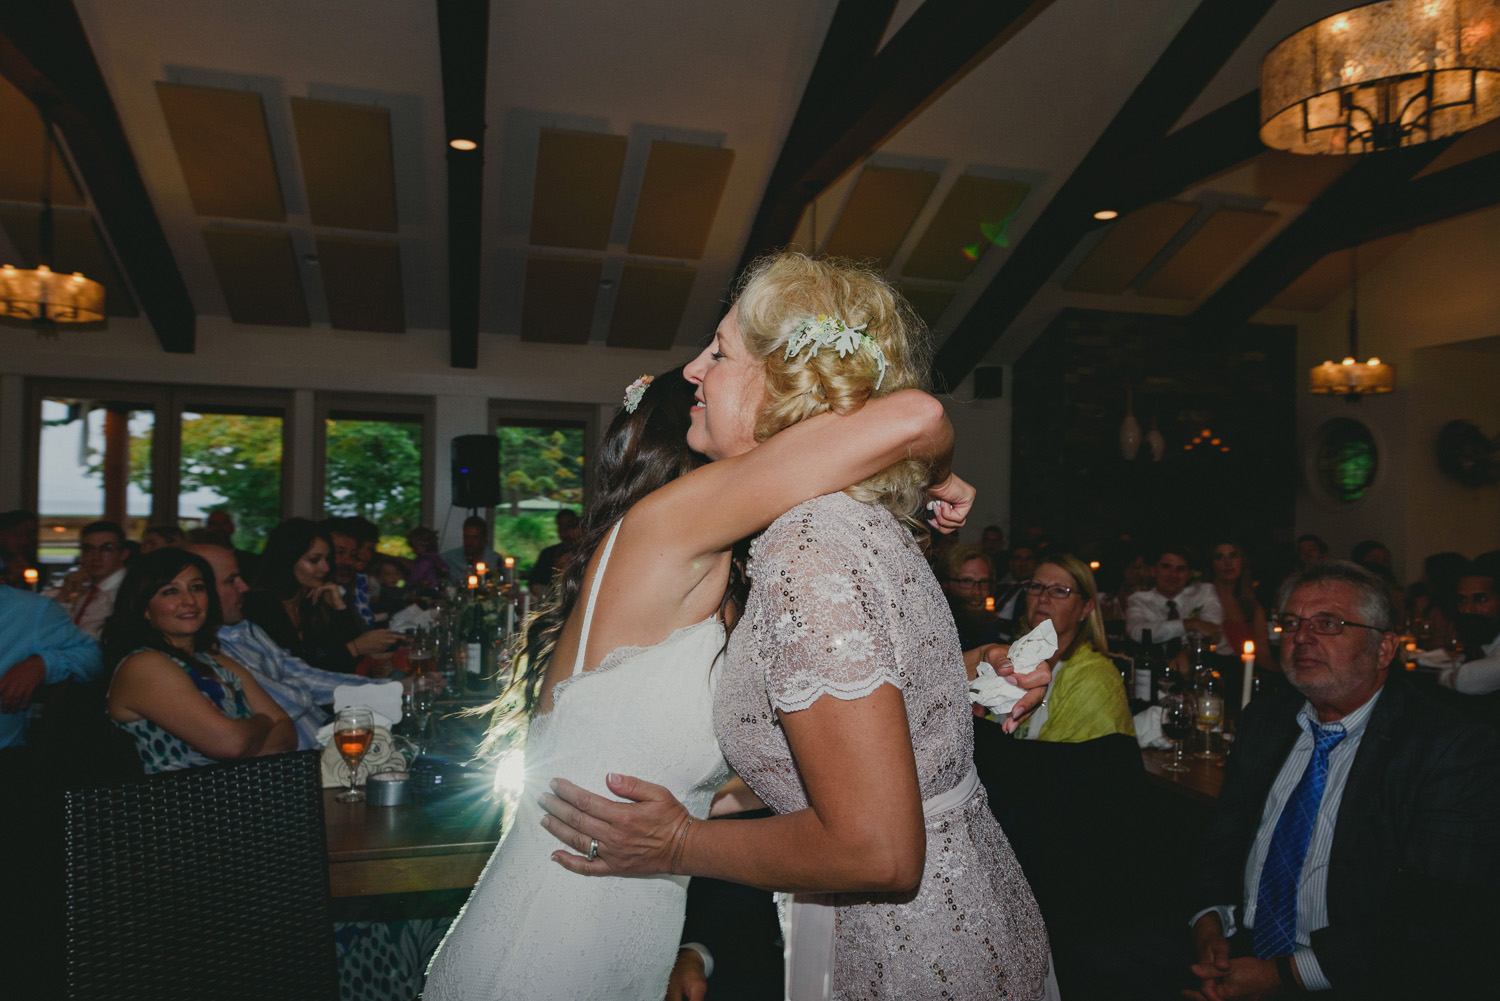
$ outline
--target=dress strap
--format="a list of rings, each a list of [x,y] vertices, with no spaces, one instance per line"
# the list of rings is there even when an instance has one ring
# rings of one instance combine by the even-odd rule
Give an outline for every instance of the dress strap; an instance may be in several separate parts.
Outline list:
[[[610,556],[623,520],[621,518],[611,531],[597,567],[587,603],[578,644],[578,649],[573,668],[572,675],[577,676],[583,667],[591,625],[600,584],[604,575]]]

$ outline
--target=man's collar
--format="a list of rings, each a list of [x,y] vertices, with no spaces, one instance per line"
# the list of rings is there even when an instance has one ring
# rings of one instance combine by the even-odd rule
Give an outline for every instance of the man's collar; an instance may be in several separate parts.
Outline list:
[[[126,568],[121,567],[106,577],[97,582],[91,581],[91,585],[103,590],[113,590],[118,588],[123,580],[127,572]]]
[[[1305,699],[1297,717],[1300,725],[1309,732],[1311,727],[1320,726],[1325,728],[1340,727],[1350,736],[1355,736],[1363,732],[1377,703],[1388,685],[1382,684],[1380,688],[1361,706],[1337,720],[1323,724],[1319,719],[1316,709],[1310,701]]]

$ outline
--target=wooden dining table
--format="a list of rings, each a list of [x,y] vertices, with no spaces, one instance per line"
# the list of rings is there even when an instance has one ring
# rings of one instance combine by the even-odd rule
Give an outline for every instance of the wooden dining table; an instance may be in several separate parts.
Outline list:
[[[473,886],[498,841],[501,821],[500,805],[471,798],[434,803],[382,807],[363,802],[348,804],[337,802],[338,789],[325,789],[324,812],[331,894],[335,899],[444,890],[462,890]]]
[[[1183,761],[1188,770],[1184,772],[1165,771],[1165,766],[1171,762],[1174,756],[1173,751],[1146,749],[1142,751],[1143,765],[1149,781],[1158,787],[1170,790],[1200,804],[1213,805],[1219,797],[1224,779],[1223,757],[1214,760],[1199,758],[1190,753],[1184,755]]]

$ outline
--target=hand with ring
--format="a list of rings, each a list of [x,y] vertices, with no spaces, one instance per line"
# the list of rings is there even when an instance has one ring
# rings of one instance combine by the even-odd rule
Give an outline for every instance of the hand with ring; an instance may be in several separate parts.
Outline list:
[[[573,872],[585,875],[653,875],[671,872],[674,852],[690,830],[688,810],[664,787],[629,776],[610,774],[607,778],[609,792],[629,802],[620,802],[588,791],[564,779],[553,779],[550,792],[538,798],[545,813],[540,823],[569,849],[553,852],[553,860]],[[677,872],[687,874],[680,863]]]

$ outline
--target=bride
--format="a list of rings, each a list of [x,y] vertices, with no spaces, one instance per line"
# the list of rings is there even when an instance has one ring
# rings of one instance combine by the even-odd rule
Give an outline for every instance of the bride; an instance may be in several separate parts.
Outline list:
[[[847,415],[830,413],[789,428],[739,458],[710,464],[687,446],[690,427],[732,420],[745,401],[698,390],[678,371],[633,383],[600,448],[578,548],[548,607],[529,624],[524,669],[516,681],[531,719],[526,754],[527,787],[511,825],[430,965],[423,997],[431,1001],[503,997],[659,1001],[664,996],[683,920],[687,879],[680,875],[585,880],[554,865],[538,802],[546,778],[563,773],[602,786],[607,765],[653,776],[698,817],[706,816],[712,795],[730,776],[712,731],[713,667],[725,645],[724,615],[731,602],[731,547],[801,502],[860,481],[897,461],[919,457],[933,466],[933,523],[946,532],[962,524],[974,491],[947,470],[953,434],[939,402],[918,390],[896,391]]]

